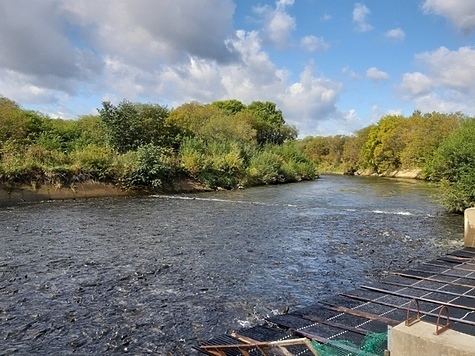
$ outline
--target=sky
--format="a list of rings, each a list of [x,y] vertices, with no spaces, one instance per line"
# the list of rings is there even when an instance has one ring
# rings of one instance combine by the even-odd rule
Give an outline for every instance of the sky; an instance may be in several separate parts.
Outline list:
[[[361,1],[339,0],[279,0],[275,1],[221,0],[0,0],[0,95],[16,101],[22,108],[36,110],[53,118],[76,119],[82,115],[95,114],[105,100],[117,104],[123,100],[164,105],[171,109],[194,100],[206,104],[216,100],[237,99],[247,105],[254,101],[271,101],[281,110],[287,123],[296,127],[300,137],[323,135],[347,135],[376,122],[385,115],[411,115],[414,111],[451,113],[457,111],[475,117],[475,0],[369,0]]]

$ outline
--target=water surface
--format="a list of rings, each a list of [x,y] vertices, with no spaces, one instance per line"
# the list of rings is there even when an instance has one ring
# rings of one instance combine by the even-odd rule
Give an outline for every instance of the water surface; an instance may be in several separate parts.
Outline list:
[[[420,181],[329,175],[312,182],[231,191],[184,195],[91,199],[78,201],[58,201],[16,206],[0,210],[0,354],[111,354],[116,353],[178,355],[194,354],[191,348],[201,341],[243,326],[259,323],[265,316],[277,313],[285,307],[295,308],[305,306],[339,291],[344,291],[387,274],[422,262],[461,247],[463,238],[463,217],[446,213],[434,200],[435,188]]]

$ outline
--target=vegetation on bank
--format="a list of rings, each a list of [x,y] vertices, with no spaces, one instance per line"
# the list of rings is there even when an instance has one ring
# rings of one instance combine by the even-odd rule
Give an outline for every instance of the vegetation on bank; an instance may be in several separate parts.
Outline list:
[[[156,104],[133,103],[125,100],[116,105],[104,101],[97,115],[85,115],[76,120],[52,119],[40,113],[22,109],[18,104],[0,95],[0,183],[37,185],[48,184],[58,186],[89,180],[112,183],[124,189],[155,190],[182,178],[192,179],[211,189],[291,182],[317,178],[317,172],[334,173],[391,175],[394,171],[415,170],[420,172],[420,177],[440,184],[441,202],[449,211],[460,212],[475,205],[475,120],[460,113],[448,114],[414,112],[411,116],[391,115],[382,117],[379,122],[349,135],[307,137],[297,141],[297,129],[286,124],[282,113],[274,103],[256,101],[247,106],[237,100],[226,100],[205,104],[190,102],[173,109]]]
[[[285,123],[282,113],[273,103],[256,101],[247,106],[236,100],[217,101],[211,104],[188,103],[171,110],[161,105],[134,103],[124,100],[116,106],[108,102],[104,102],[96,115],[87,115],[75,120],[52,119],[40,113],[21,109],[19,105],[8,98],[0,97],[0,182],[8,185],[25,184],[36,187],[45,184],[64,186],[89,180],[112,183],[124,189],[154,190],[163,188],[164,184],[184,178],[192,179],[211,189],[289,182],[314,179],[317,175],[314,163],[307,157],[296,143],[297,131]]]
[[[375,174],[389,177],[396,171],[412,170],[420,172],[420,178],[439,183],[441,204],[450,212],[462,212],[467,208],[475,206],[475,119],[459,113],[450,114],[432,113],[423,114],[416,111],[410,116],[390,115],[382,117],[378,123],[361,129],[350,136],[306,137],[299,144],[307,156],[311,158],[321,172],[335,172],[351,174]]]

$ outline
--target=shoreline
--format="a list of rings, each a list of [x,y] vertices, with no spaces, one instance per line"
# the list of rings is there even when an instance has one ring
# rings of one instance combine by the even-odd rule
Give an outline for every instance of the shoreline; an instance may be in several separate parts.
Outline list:
[[[111,183],[105,183],[92,180],[81,182],[77,182],[67,186],[59,186],[47,184],[36,187],[24,184],[20,185],[14,185],[0,184],[0,207],[15,205],[23,203],[38,203],[46,201],[61,200],[68,200],[85,199],[107,197],[136,196],[161,193],[163,194],[182,193],[188,193],[208,191],[209,189],[194,181],[189,179],[182,179],[177,181],[164,184],[163,189],[147,190],[128,190],[122,189]]]
[[[68,200],[85,199],[106,197],[137,196],[161,193],[162,194],[191,193],[203,192],[212,190],[192,179],[188,178],[184,178],[171,182],[165,182],[162,188],[153,190],[147,189],[140,190],[136,189],[130,190],[123,189],[111,183],[106,183],[93,180],[89,180],[82,182],[76,182],[69,185],[58,185],[46,184],[38,186],[24,184],[12,185],[0,183],[0,207],[5,206],[9,206],[24,203],[38,203],[46,201],[59,200]],[[378,175],[373,173],[362,171],[355,172],[353,175],[360,176],[376,176],[391,178],[420,179],[421,170],[401,170]]]

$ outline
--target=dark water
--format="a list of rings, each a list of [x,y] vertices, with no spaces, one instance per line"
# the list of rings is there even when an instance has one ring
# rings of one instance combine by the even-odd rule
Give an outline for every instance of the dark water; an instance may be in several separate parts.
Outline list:
[[[184,355],[193,354],[192,347],[201,341],[242,326],[252,325],[288,306],[292,309],[310,304],[335,292],[347,290],[366,282],[459,248],[463,239],[463,217],[447,214],[434,200],[435,189],[423,182],[340,176],[324,176],[313,182],[184,196],[95,199],[14,206],[0,210],[0,354],[135,354]]]

